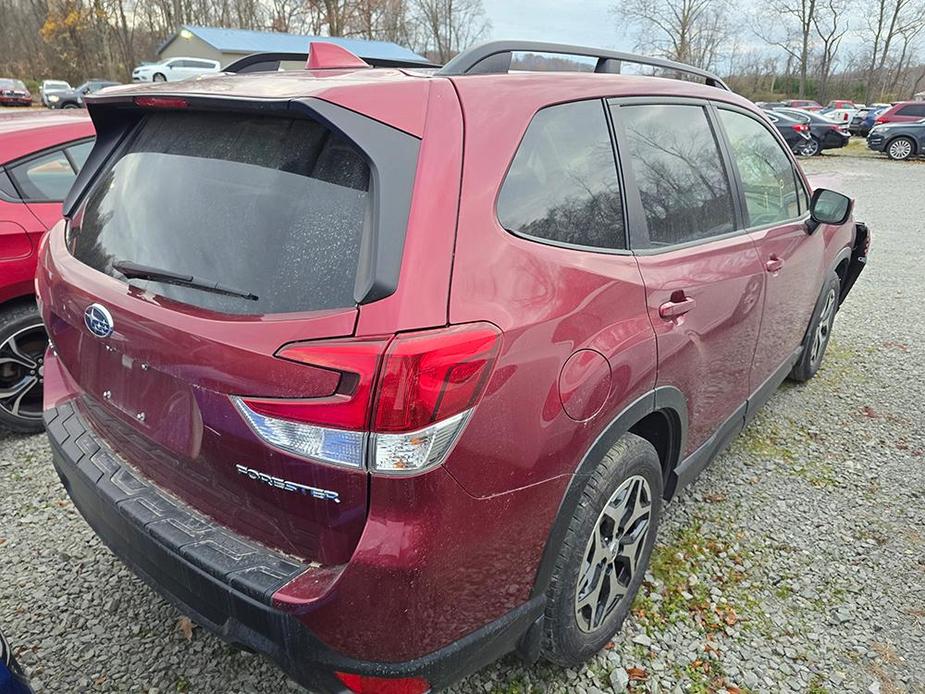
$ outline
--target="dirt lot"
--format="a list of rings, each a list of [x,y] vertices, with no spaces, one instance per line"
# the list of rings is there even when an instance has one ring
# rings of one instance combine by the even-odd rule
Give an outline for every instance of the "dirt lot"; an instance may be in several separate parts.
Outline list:
[[[803,163],[824,184],[857,196],[857,217],[870,223],[875,238],[871,262],[837,319],[833,341],[820,374],[806,386],[785,385],[751,426],[694,486],[668,507],[650,574],[629,621],[610,647],[580,671],[542,665],[527,669],[512,656],[457,685],[456,692],[595,692],[632,687],[633,691],[875,692],[925,692],[925,332],[921,314],[925,285],[925,162],[896,163],[866,156],[855,149]],[[120,565],[98,541],[69,502],[50,465],[45,438],[0,434],[0,622],[41,692],[125,691],[154,692],[275,692],[298,689],[261,657],[237,652],[200,629],[184,630],[181,615]]]

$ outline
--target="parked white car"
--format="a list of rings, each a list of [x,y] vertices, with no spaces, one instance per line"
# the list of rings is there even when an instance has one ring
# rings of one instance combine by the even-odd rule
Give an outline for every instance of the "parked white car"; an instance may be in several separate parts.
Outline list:
[[[134,69],[132,75],[132,81],[137,82],[174,82],[204,74],[219,72],[221,68],[219,62],[207,59],[182,57],[168,59],[159,63],[144,64]]]
[[[849,124],[851,119],[858,110],[855,108],[841,108],[839,109],[832,109],[827,111],[821,112],[821,115],[837,123],[846,125]]]
[[[48,96],[57,92],[71,91],[72,89],[71,85],[66,81],[60,80],[44,80],[41,85],[40,90],[41,103],[48,108],[50,104]]]

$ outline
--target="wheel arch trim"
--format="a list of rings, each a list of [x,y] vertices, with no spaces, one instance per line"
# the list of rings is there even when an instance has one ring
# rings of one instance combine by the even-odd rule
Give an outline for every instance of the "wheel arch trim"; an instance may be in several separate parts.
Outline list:
[[[686,399],[681,391],[672,386],[661,386],[645,393],[627,406],[606,426],[583,455],[564,493],[547,539],[536,575],[531,598],[544,595],[548,587],[560,548],[586,482],[592,472],[615,443],[645,417],[656,412],[662,412],[668,416],[676,442],[672,442],[669,461],[663,461],[665,470],[673,471],[685,449],[688,419]]]

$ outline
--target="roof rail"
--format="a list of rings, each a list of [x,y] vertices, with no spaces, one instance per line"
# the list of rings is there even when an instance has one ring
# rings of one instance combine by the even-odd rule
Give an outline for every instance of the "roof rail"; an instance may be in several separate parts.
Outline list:
[[[304,66],[308,59],[309,53],[277,52],[267,52],[263,53],[255,53],[242,57],[226,66],[223,71],[229,73],[239,73],[277,71],[281,62],[299,62]],[[411,68],[436,68],[441,66],[432,63],[408,60],[361,57],[369,66],[376,67]]]
[[[664,59],[608,50],[565,44],[514,40],[487,42],[468,49],[457,55],[435,74],[443,76],[454,76],[472,74],[490,74],[507,73],[510,69],[514,52],[547,53],[597,58],[594,72],[601,73],[619,74],[623,62],[655,67],[696,76],[704,79],[707,85],[731,91],[722,79],[713,73],[693,66]]]

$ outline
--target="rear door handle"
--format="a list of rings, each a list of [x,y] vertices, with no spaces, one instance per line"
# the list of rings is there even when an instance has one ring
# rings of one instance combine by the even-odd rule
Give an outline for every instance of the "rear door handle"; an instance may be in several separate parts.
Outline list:
[[[694,299],[690,297],[684,297],[682,296],[664,303],[659,306],[659,314],[662,319],[669,320],[680,316],[687,313],[695,307],[696,303]]]
[[[772,256],[766,261],[765,265],[766,271],[771,273],[778,272],[783,266],[783,260],[776,256]]]

